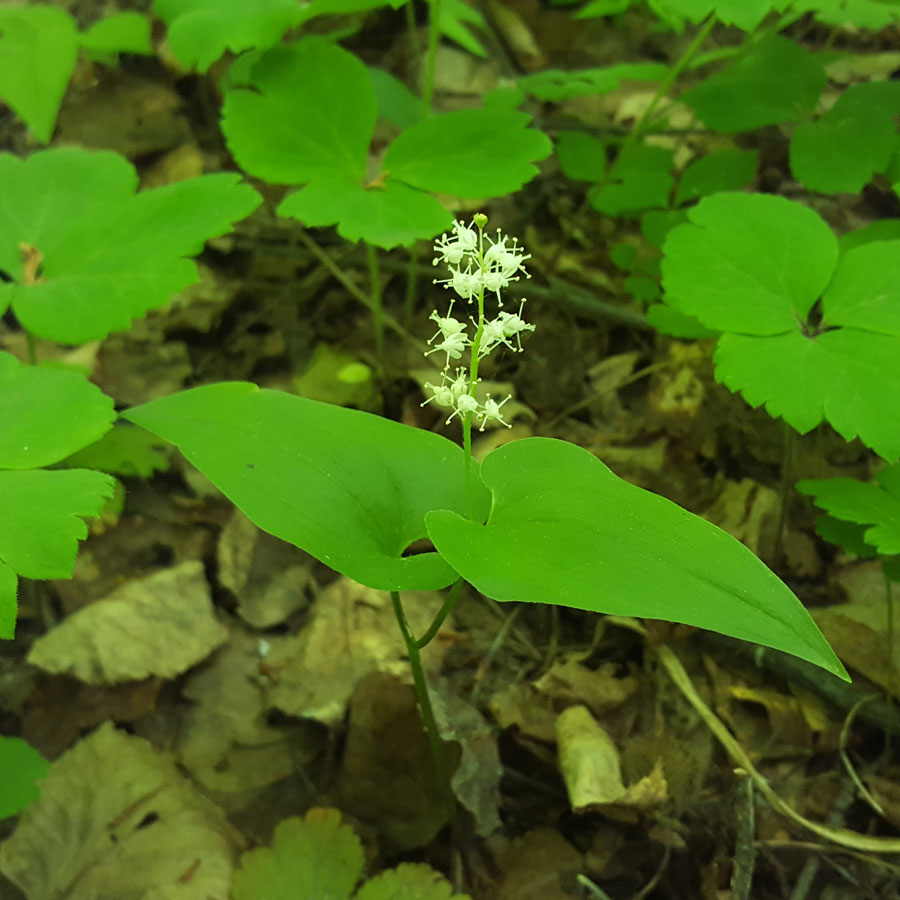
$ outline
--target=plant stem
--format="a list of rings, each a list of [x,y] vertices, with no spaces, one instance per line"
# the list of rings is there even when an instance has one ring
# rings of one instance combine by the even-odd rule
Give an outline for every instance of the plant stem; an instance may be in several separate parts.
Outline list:
[[[373,318],[376,355],[380,365],[383,365],[383,335],[384,329],[381,282],[376,250],[371,244],[366,243],[367,258],[370,275],[370,287]]]
[[[29,364],[36,365],[37,360],[36,349],[36,343],[34,337],[30,332],[26,331],[25,334],[26,344]]]
[[[717,20],[713,12],[707,18],[692,42],[670,69],[658,88],[649,104],[622,144],[617,161],[625,157],[634,147],[644,134],[653,114],[672,86],[681,73],[685,70],[711,32]],[[611,175],[615,169],[615,164],[611,170]]]
[[[429,16],[429,27],[425,77],[422,92],[422,116],[427,116],[430,111],[433,97],[436,55],[440,29],[441,0],[429,0],[430,5]]]
[[[475,397],[478,379],[479,351],[484,329],[484,285],[482,284],[478,296],[478,316],[476,333],[471,345],[470,354],[469,395]],[[466,490],[468,515],[470,519],[474,520],[474,507],[472,473],[471,431],[472,413],[468,411],[463,419],[463,429]],[[479,225],[479,237],[478,260],[479,270],[484,270],[483,228]]]
[[[449,593],[437,615],[425,633],[416,642],[417,648],[422,649],[435,637],[441,626],[454,607],[463,583],[462,576],[452,586]]]
[[[430,698],[422,664],[419,646],[411,631],[404,612],[398,591],[390,591],[392,604],[405,643],[413,677],[414,687],[420,712],[437,769],[437,773],[442,785],[447,784],[447,777],[443,743],[442,743]]]

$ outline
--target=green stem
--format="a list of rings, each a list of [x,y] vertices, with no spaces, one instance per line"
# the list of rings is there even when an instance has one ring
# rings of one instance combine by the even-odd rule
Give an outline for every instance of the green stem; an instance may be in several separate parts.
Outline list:
[[[413,310],[415,304],[418,275],[418,263],[419,249],[418,244],[414,244],[410,250],[407,272],[406,291],[404,305],[404,327],[409,328],[411,323]]]
[[[478,379],[479,357],[479,351],[484,329],[484,286],[482,285],[478,297],[478,316],[476,333],[470,348],[469,396],[475,397]],[[471,435],[472,413],[468,411],[463,419],[463,430],[467,505],[469,518],[474,520],[474,508],[472,466]],[[483,230],[479,225],[479,239],[478,262],[479,270],[483,271],[484,267],[483,236]]]
[[[420,712],[437,769],[438,776],[442,784],[447,784],[447,778],[443,744],[440,737],[426,682],[418,644],[412,633],[404,613],[398,591],[390,591],[392,604],[405,644],[413,677],[414,687]]]
[[[711,32],[717,21],[714,12],[706,20],[691,43],[681,56],[669,70],[666,76],[660,84],[649,104],[637,122],[624,141],[619,152],[618,159],[623,159],[635,146],[644,134],[653,114],[676,80],[690,63]],[[612,166],[611,175],[614,171],[616,166]]]
[[[29,364],[36,365],[37,359],[35,338],[30,332],[26,331],[25,334],[26,344]]]
[[[420,649],[424,648],[436,635],[445,620],[452,610],[459,595],[464,580],[460,577],[452,586],[449,593],[437,615],[425,633],[416,642],[417,647]]]
[[[383,337],[384,327],[381,282],[376,249],[370,244],[366,242],[366,250],[370,276],[371,306],[373,315],[376,356],[381,365],[383,362]]]
[[[436,55],[440,29],[441,0],[430,0],[429,27],[425,79],[422,92],[422,113],[425,117],[430,113],[433,96]]]

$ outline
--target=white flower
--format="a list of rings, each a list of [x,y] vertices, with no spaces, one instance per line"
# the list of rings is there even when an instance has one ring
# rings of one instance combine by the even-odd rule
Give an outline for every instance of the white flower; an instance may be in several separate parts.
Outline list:
[[[465,226],[463,222],[454,219],[453,230],[455,240],[449,241],[446,234],[442,235],[438,243],[434,245],[434,252],[446,263],[453,266],[458,266],[466,254],[473,254],[478,248],[478,233],[470,226]],[[439,261],[437,257],[433,260],[433,265],[437,265]]]
[[[509,342],[508,337],[504,330],[504,321],[501,317],[502,313],[498,317],[498,318],[484,323],[481,342],[478,352],[479,358],[486,356],[497,346],[502,343],[515,352],[516,348]]]
[[[488,394],[485,401],[483,408],[476,413],[477,417],[481,418],[481,425],[479,431],[483,432],[486,424],[491,420],[495,420],[509,429],[512,426],[502,418],[501,408],[507,401],[511,399],[511,394],[498,404]]]
[[[441,342],[425,353],[426,357],[435,352],[445,352],[447,355],[446,366],[449,366],[450,359],[457,359],[461,358],[463,350],[472,343],[465,332],[457,332],[447,336]]]
[[[521,271],[526,277],[530,277],[523,266],[524,261],[531,258],[531,254],[525,254],[522,249],[517,246],[517,238],[512,238],[512,246],[507,248],[506,243],[510,238],[501,234],[498,229],[498,235],[484,255],[484,261],[486,265],[501,272],[511,280],[515,280],[516,273]]]
[[[454,411],[444,424],[449,424],[454,417],[458,416],[463,420],[467,414],[473,412],[478,413],[478,403],[476,399],[467,393],[459,396],[456,400]]]
[[[503,311],[499,311],[497,320],[500,324],[504,337],[516,337],[519,352],[522,351],[520,336],[521,332],[526,331],[535,331],[535,325],[527,323],[520,317],[524,306],[525,298],[523,298],[520,304],[520,309],[518,313],[510,313]],[[507,341],[503,341],[509,346],[511,346]]]
[[[448,381],[447,370],[442,371],[442,381],[440,385],[434,385],[429,382],[425,382],[424,386],[432,391],[432,396],[425,400],[420,406],[424,406],[434,400],[438,405],[455,408],[458,398],[469,391],[469,380],[467,371],[463,368],[458,368],[456,376],[452,381]]]
[[[433,310],[429,318],[437,323],[439,330],[429,339],[428,343],[431,344],[440,333],[445,339],[457,334],[464,332],[467,327],[465,323],[450,316],[452,309],[452,301],[446,317],[442,317],[438,315],[437,310]]]
[[[470,301],[474,295],[478,294],[481,288],[482,283],[481,272],[471,273],[471,262],[464,271],[460,268],[455,269],[450,266],[451,278],[447,279],[435,279],[434,284],[443,284],[445,288],[452,288],[462,299]]]

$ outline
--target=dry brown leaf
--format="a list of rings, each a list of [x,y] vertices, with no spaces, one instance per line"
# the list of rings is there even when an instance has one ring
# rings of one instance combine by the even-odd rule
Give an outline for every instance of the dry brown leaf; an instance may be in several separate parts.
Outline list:
[[[572,706],[562,712],[557,720],[558,757],[572,808],[576,812],[615,802],[624,796],[626,789],[621,776],[619,753],[611,737],[593,717],[586,706]]]
[[[547,743],[553,743],[556,738],[556,717],[550,698],[539,692],[530,684],[518,683],[509,686],[493,695],[488,704],[491,714],[501,728],[517,727],[520,733],[529,738]]]
[[[182,693],[195,704],[187,714],[179,746],[181,760],[200,782],[213,791],[234,792],[264,787],[289,776],[295,770],[285,735],[265,723],[267,700],[259,675],[260,657],[258,639],[234,629],[226,646],[219,650],[209,663],[191,675]]]
[[[227,629],[216,619],[202,563],[192,560],[141,579],[127,583],[102,600],[97,601],[71,615],[35,642],[28,656],[29,663],[56,674],[69,674],[89,684],[112,684],[155,676],[171,678],[182,673],[206,657],[227,639]]]
[[[12,836],[0,846],[0,871],[23,890],[30,900],[189,900],[206,900],[226,897],[240,839],[219,808],[196,792],[168,758],[158,753],[146,740],[126,735],[107,722],[55,762],[41,787],[40,797],[22,815]]]
[[[387,672],[409,679],[409,668],[405,649],[388,593],[361,586],[347,578],[340,578],[321,591],[316,600],[311,619],[297,637],[274,647],[265,664],[274,677],[269,701],[287,714],[335,724],[342,719],[349,699],[359,679],[373,671]],[[403,594],[404,611],[413,633],[420,636],[432,622],[441,605],[441,597],[437,593],[408,591]],[[440,641],[435,639],[422,651],[422,660],[427,670],[439,668],[443,648]]]
[[[583,864],[583,856],[555,828],[539,827],[512,841],[511,845],[498,855],[497,864],[504,876],[497,893],[498,900],[568,900],[575,895],[571,890],[575,885],[575,879]]]
[[[589,669],[573,659],[555,664],[533,684],[536,689],[560,705],[582,704],[588,707],[594,715],[600,715],[623,704],[638,690],[638,680],[632,676],[618,677],[616,673],[617,667],[610,663],[602,665],[596,669]]]

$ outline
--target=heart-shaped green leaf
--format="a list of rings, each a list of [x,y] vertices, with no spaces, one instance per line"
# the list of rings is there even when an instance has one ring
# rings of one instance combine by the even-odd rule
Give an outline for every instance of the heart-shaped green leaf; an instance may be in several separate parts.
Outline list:
[[[655,618],[685,623],[784,650],[847,679],[841,664],[797,598],[755,555],[727,533],[663,498],[621,480],[591,453],[572,444],[550,439],[532,438],[504,445],[483,460],[481,476],[493,494],[493,506],[485,526],[446,509],[426,514],[427,530],[440,554],[467,580],[493,599],[553,603],[597,612]]]

